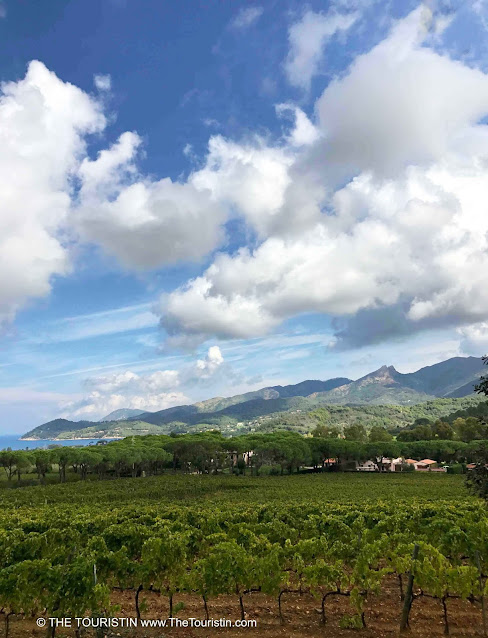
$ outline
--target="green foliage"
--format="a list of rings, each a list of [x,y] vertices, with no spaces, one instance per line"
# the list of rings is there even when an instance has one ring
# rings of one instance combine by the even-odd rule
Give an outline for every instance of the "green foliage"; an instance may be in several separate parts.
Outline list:
[[[477,446],[476,453],[476,465],[466,477],[466,482],[469,490],[478,496],[488,501],[488,443],[482,442]],[[472,418],[467,418],[463,424],[459,424],[460,419],[456,419],[455,423],[458,423],[458,427],[465,436],[468,435],[470,439],[475,438],[473,435],[485,434],[488,430],[488,425],[486,420],[478,420],[479,425],[473,424]],[[488,376],[482,376],[479,384],[476,388],[477,392],[488,396]],[[483,358],[483,363],[488,364],[488,355]]]
[[[482,502],[465,494],[461,477],[444,475],[346,475],[325,474],[262,478],[258,477],[172,474],[141,479],[123,479],[10,490],[4,492],[0,514],[0,606],[7,613],[74,617],[109,613],[108,595],[113,586],[128,591],[154,590],[168,597],[173,615],[179,606],[172,607],[173,594],[197,593],[208,600],[223,594],[237,597],[244,616],[248,592],[256,590],[278,597],[283,590],[299,589],[323,600],[328,593],[345,596],[349,607],[340,622],[343,627],[361,628],[368,595],[380,592],[388,574],[403,575],[414,567],[416,583],[425,593],[441,599],[447,594],[464,598],[480,597],[481,589],[477,566],[478,556],[484,574],[488,568],[488,515]],[[416,566],[411,564],[412,538],[421,546]],[[330,444],[330,440],[317,438],[315,444]],[[145,609],[141,600],[139,613]]]
[[[476,392],[480,394],[485,394],[483,395],[488,396],[488,375],[483,375],[485,376],[481,376],[479,383],[475,388]],[[481,358],[484,364],[488,364],[488,355]]]
[[[453,427],[459,439],[466,442],[477,440],[482,440],[488,438],[488,425],[475,417],[468,417],[465,419],[458,417],[453,423]]]
[[[60,483],[124,477],[149,477],[170,470],[188,474],[280,474],[304,471],[330,469],[330,459],[335,459],[334,470],[355,470],[357,462],[372,460],[380,464],[383,458],[430,458],[441,464],[476,462],[484,443],[480,440],[417,440],[407,436],[422,426],[406,431],[393,440],[383,428],[378,427],[370,432],[369,441],[365,428],[359,423],[344,429],[346,438],[331,435],[330,431],[323,432],[321,425],[315,436],[303,436],[295,432],[281,431],[270,433],[255,433],[226,439],[219,431],[208,431],[203,433],[168,436],[135,436],[101,446],[74,447],[64,446],[52,450],[22,451],[5,451],[0,453],[0,465],[4,471],[3,487],[21,486],[27,471],[38,475],[36,481],[43,484],[56,481]],[[36,482],[31,473],[30,484]],[[16,475],[19,481],[12,481]]]
[[[329,404],[328,393],[320,393],[309,396],[291,396],[276,398],[256,398],[221,407],[220,401],[231,401],[226,399],[213,400],[203,403],[220,408],[213,411],[201,410],[194,406],[183,406],[146,416],[156,422],[146,422],[139,419],[98,423],[84,422],[75,422],[59,419],[40,426],[29,432],[24,436],[42,439],[61,438],[113,438],[140,435],[198,432],[216,428],[228,435],[242,434],[253,430],[267,432],[285,429],[303,433],[310,432],[319,424],[342,429],[346,426],[359,422],[368,429],[376,425],[390,429],[397,429],[409,426],[417,419],[426,419],[430,423],[456,412],[474,411],[476,417],[481,411],[488,416],[488,402],[479,407],[480,398],[475,395],[459,398],[448,398],[429,400],[427,394],[420,403],[415,403],[410,396],[406,405],[389,404],[395,399],[385,397],[386,404],[351,404]]]
[[[351,441],[365,442],[367,439],[367,434],[364,425],[356,423],[351,425],[344,428],[344,435],[346,440]]]
[[[371,428],[369,435],[369,441],[374,442],[387,442],[393,439],[392,435],[387,431],[385,427],[376,425]]]

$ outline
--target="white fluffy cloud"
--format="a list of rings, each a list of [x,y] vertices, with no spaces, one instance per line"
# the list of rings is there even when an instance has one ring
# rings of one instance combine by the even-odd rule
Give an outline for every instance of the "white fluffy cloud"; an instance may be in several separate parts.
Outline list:
[[[83,399],[63,405],[62,417],[66,418],[82,420],[98,420],[105,417],[113,411],[120,409],[137,409],[145,411],[157,411],[178,405],[183,405],[188,403],[188,398],[181,392],[176,391],[168,392],[161,392],[150,395],[140,395],[130,396],[124,392],[120,394],[116,393],[106,394],[95,389]]]
[[[167,178],[157,181],[152,181],[137,174],[135,159],[141,140],[137,134],[128,132],[123,134],[113,146],[101,152],[95,160],[85,158],[79,170],[81,184],[79,208],[77,212],[77,224],[83,238],[97,243],[127,266],[137,268],[152,268],[186,259],[199,259],[216,247],[222,239],[221,225],[225,219],[225,212],[220,203],[213,198],[210,189],[195,184],[174,182]]]
[[[214,201],[219,201],[223,204],[234,209],[248,221],[260,234],[268,232],[274,216],[284,204],[285,191],[290,182],[288,170],[293,161],[291,153],[281,147],[268,147],[263,139],[257,137],[251,142],[240,144],[229,141],[220,136],[215,136],[209,140],[209,150],[205,166],[190,177],[190,184],[200,192],[210,192]]]
[[[342,14],[330,10],[327,14],[321,12],[317,13],[309,10],[304,13],[301,20],[291,25],[288,36],[290,48],[285,65],[285,72],[289,81],[292,85],[305,90],[309,89],[312,78],[316,73],[322,58],[323,50],[328,40],[337,33],[347,31],[358,18],[358,13]]]
[[[287,139],[288,143],[293,147],[300,147],[310,145],[317,141],[320,136],[320,132],[309,119],[302,109],[299,108],[295,105],[288,103],[284,103],[276,105],[276,111],[278,115],[283,116],[292,115],[294,119],[294,127],[289,135]]]
[[[62,82],[39,62],[35,61],[30,64],[25,78],[18,82],[3,84],[0,99],[0,322],[11,320],[15,314],[29,299],[43,296],[49,293],[53,275],[65,275],[69,269],[68,255],[62,237],[62,230],[69,215],[72,191],[72,179],[76,171],[79,159],[85,153],[84,136],[99,131],[104,127],[105,121],[97,103],[75,86]]]
[[[484,280],[488,267],[488,220],[485,203],[488,197],[488,127],[479,121],[488,114],[488,76],[423,46],[429,28],[435,28],[431,12],[422,6],[394,27],[388,38],[352,64],[348,74],[330,84],[316,104],[318,136],[301,149],[289,142],[286,148],[255,147],[260,156],[286,158],[281,163],[281,178],[260,198],[258,189],[254,199],[239,207],[263,236],[256,249],[242,249],[233,255],[219,254],[204,274],[163,299],[164,321],[172,333],[248,337],[264,334],[285,319],[302,313],[319,312],[337,316],[352,315],[362,309],[387,307],[403,302],[411,325],[428,322],[461,325],[482,321],[488,313],[488,294]],[[226,191],[229,173],[223,163],[212,175],[221,193]],[[253,172],[243,174],[254,185],[265,179],[266,172],[254,161]],[[252,149],[233,146],[232,157],[253,156]]]
[[[0,268],[0,319],[10,319],[29,298],[48,294],[52,277],[69,271],[66,230],[100,246],[129,268],[150,269],[182,260],[199,259],[217,249],[223,240],[223,225],[232,215],[245,220],[254,243],[232,254],[218,253],[204,273],[161,299],[161,318],[172,340],[262,336],[287,318],[313,311],[341,317],[372,309],[400,308],[408,327],[432,324],[471,326],[484,322],[488,313],[488,292],[483,278],[488,266],[488,125],[488,75],[428,48],[429,35],[440,30],[431,11],[422,6],[395,24],[388,38],[355,60],[345,74],[331,82],[317,101],[313,119],[293,104],[278,105],[278,116],[293,115],[292,132],[274,144],[261,135],[238,142],[215,136],[210,139],[206,161],[183,182],[141,176],[137,163],[142,141],[135,132],[127,132],[95,158],[87,157],[85,136],[104,130],[105,120],[98,102],[75,87],[60,81],[40,63],[32,63],[24,80],[4,86],[0,106]],[[289,72],[306,79],[314,72],[326,38],[351,26],[354,15],[307,13],[290,32]],[[201,362],[205,374],[213,364],[211,358]]]
[[[214,374],[220,366],[224,363],[224,359],[221,352],[220,348],[217,346],[213,346],[209,348],[206,358],[204,359],[197,360],[196,367],[197,375],[202,377],[207,378]]]
[[[421,44],[434,24],[432,13],[426,7],[421,7],[396,24],[389,37],[368,53],[355,59],[346,77],[331,82],[316,104],[316,111],[325,140],[317,151],[322,165],[332,168],[341,180],[349,174],[372,171],[381,176],[396,177],[401,170],[410,165],[429,165],[456,151],[469,154],[469,144],[485,146],[487,136],[486,129],[474,126],[487,112],[488,80],[485,74],[439,54]]]
[[[225,361],[218,346],[211,346],[204,359],[200,359],[195,362],[184,367],[180,370],[162,370],[144,375],[140,375],[128,370],[123,372],[88,378],[84,383],[86,395],[80,400],[63,405],[64,415],[71,418],[77,418],[98,419],[117,409],[126,408],[156,411],[183,404],[189,403],[190,399],[185,395],[185,387],[210,378],[215,375]]]
[[[461,337],[461,349],[465,354],[478,356],[481,354],[488,354],[488,322],[484,321],[476,324],[467,325],[457,330]]]
[[[88,135],[102,132],[106,125],[101,103],[75,86],[60,80],[40,62],[32,61],[24,79],[2,85],[0,95],[0,268],[0,323],[11,321],[17,312],[31,299],[45,296],[49,293],[53,277],[65,275],[70,271],[69,245],[78,237],[98,244],[126,265],[136,268],[152,268],[182,260],[198,260],[216,247],[222,239],[221,225],[225,220],[225,211],[209,190],[191,183],[173,182],[168,178],[157,181],[139,175],[136,162],[141,141],[137,133],[125,132],[116,143],[93,159],[88,158],[86,144]],[[96,76],[95,83],[101,91],[109,88],[109,76]]]

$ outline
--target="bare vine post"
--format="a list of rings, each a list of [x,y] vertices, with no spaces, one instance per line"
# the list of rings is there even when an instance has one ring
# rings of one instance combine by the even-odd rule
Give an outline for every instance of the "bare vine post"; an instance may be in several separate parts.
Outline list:
[[[408,628],[410,610],[413,602],[414,564],[417,559],[419,551],[419,545],[415,543],[412,555],[412,566],[409,573],[402,612],[400,624],[400,631],[404,631]]]

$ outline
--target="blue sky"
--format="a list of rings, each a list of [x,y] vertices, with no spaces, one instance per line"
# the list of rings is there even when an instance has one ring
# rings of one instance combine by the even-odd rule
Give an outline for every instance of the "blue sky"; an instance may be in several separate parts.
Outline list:
[[[21,432],[55,416],[96,419],[119,407],[154,409],[306,378],[358,377],[386,363],[406,372],[453,356],[482,355],[488,348],[488,299],[483,278],[488,258],[487,172],[488,161],[488,3],[339,0],[332,2],[158,2],[154,0],[52,0],[48,3],[1,1],[0,196],[0,325],[0,434]]]

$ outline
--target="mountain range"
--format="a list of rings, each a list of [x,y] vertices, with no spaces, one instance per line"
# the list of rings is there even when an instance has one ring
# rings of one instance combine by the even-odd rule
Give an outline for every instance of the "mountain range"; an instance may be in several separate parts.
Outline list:
[[[228,433],[233,433],[247,422],[284,412],[305,411],[324,405],[396,405],[411,406],[438,398],[453,399],[473,395],[475,385],[485,370],[480,358],[470,357],[455,357],[412,373],[401,374],[392,366],[384,366],[354,381],[347,378],[335,378],[324,381],[308,380],[292,385],[267,387],[251,392],[226,398],[217,397],[189,405],[178,406],[151,413],[128,409],[116,410],[98,422],[82,421],[77,422],[59,419],[40,425],[24,435],[23,439],[86,438],[95,438],[186,431],[196,426],[219,427],[226,426]]]

